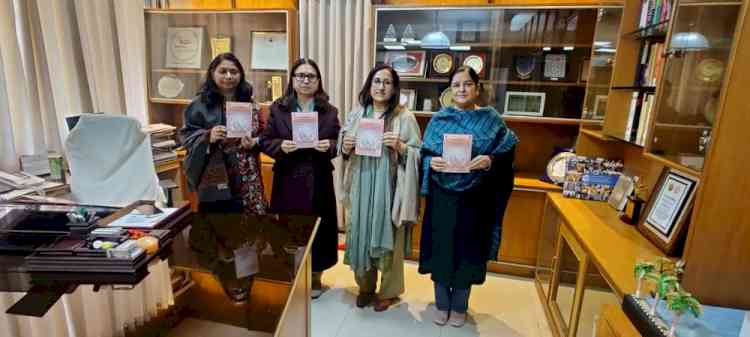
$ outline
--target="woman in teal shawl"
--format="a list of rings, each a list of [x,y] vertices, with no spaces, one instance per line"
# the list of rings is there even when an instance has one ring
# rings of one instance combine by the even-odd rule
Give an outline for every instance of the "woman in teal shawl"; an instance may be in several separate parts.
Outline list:
[[[359,97],[361,106],[348,114],[338,142],[343,160],[341,195],[346,215],[347,227],[344,263],[350,265],[360,290],[355,304],[361,309],[374,301],[376,311],[386,310],[404,291],[404,253],[410,241],[410,225],[416,222],[418,215],[418,199],[420,160],[420,130],[414,115],[399,104],[399,76],[390,66],[378,65],[369,74]],[[356,145],[363,119],[383,119],[382,151],[379,156],[357,155]],[[379,270],[382,275],[379,292],[375,294]]]
[[[430,121],[425,132],[422,148],[422,178],[421,193],[426,196],[426,208],[421,232],[419,273],[430,274],[434,282],[437,312],[433,321],[439,325],[450,324],[459,328],[465,321],[470,291],[472,284],[482,284],[486,276],[486,264],[491,255],[493,234],[498,233],[504,211],[513,186],[513,156],[518,138],[505,124],[499,113],[493,107],[479,107],[476,103],[481,90],[477,73],[470,67],[458,67],[451,75],[449,83],[452,90],[455,107],[443,107]],[[444,134],[472,135],[470,173],[444,173],[448,163],[442,158]]]

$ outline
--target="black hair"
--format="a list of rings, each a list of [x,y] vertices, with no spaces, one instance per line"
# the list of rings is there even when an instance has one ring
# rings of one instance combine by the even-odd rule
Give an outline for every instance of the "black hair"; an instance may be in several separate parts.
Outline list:
[[[307,58],[301,58],[296,61],[292,67],[289,74],[289,80],[283,97],[281,98],[286,106],[292,106],[296,101],[296,94],[293,85],[295,70],[305,63],[312,66],[317,74],[318,82],[318,88],[314,95],[315,103],[328,103],[329,97],[323,88],[323,82],[320,70],[317,64],[314,60]]]
[[[460,66],[453,70],[454,71],[450,74],[448,83],[450,87],[450,83],[451,84],[454,77],[456,75],[463,72],[468,72],[468,73],[472,80],[478,88],[480,85],[479,80],[479,76],[477,73],[472,67],[468,66]]]
[[[200,88],[198,94],[203,102],[208,106],[212,106],[224,103],[224,98],[213,77],[213,74],[217,67],[225,60],[232,62],[237,67],[240,74],[240,79],[234,93],[234,100],[241,102],[252,102],[253,88],[245,79],[245,74],[244,69],[240,62],[234,54],[230,53],[223,53],[216,56],[209,65],[204,82]]]
[[[400,80],[396,71],[390,66],[386,64],[378,64],[370,71],[364,84],[364,85],[359,94],[359,102],[363,108],[373,103],[373,99],[370,92],[372,86],[372,82],[376,73],[382,70],[388,70],[391,74],[393,81],[393,94],[390,98],[387,105],[388,105],[385,115],[387,117],[399,106],[400,100]]]

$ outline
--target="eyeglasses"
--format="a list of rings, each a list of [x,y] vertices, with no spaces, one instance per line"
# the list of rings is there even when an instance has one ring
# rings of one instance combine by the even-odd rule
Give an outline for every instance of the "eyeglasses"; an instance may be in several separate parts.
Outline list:
[[[306,79],[311,82],[315,82],[318,78],[319,77],[315,74],[309,73],[295,73],[294,76],[295,79],[301,82],[302,82]]]
[[[374,86],[378,86],[383,85],[384,87],[388,87],[392,85],[393,83],[392,81],[388,80],[382,80],[379,78],[374,78],[372,82],[372,83]]]

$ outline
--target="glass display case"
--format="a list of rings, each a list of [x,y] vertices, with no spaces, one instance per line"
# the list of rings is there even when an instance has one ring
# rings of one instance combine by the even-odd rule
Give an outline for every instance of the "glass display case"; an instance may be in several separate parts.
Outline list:
[[[650,141],[646,151],[674,164],[700,172],[703,167],[705,156],[710,145],[711,136],[725,83],[725,75],[730,60],[738,14],[742,5],[742,1],[678,1],[669,37],[664,73],[659,89],[655,115],[650,135]]]
[[[379,7],[375,9],[376,22],[374,64],[385,63],[392,65],[402,77],[402,100],[408,107],[423,114],[428,114],[452,103],[447,77],[459,65],[471,65],[479,74],[483,88],[482,95],[483,104],[494,106],[500,113],[528,118],[553,117],[571,119],[581,119],[591,55],[598,15],[597,8],[484,8],[480,9],[436,8],[405,8]]]
[[[289,13],[285,10],[253,11],[168,10],[146,9],[145,16],[149,69],[148,95],[150,103],[173,104],[187,104],[196,94],[203,82],[209,65],[215,55],[224,52],[233,52],[244,66],[246,80],[254,87],[254,97],[256,102],[270,101],[276,95],[280,95],[288,80],[287,71],[293,55],[293,43],[290,33]]]
[[[602,8],[598,10],[596,28],[591,59],[583,62],[588,62],[590,70],[586,79],[587,87],[583,110],[582,118],[588,120],[594,120],[599,121],[603,120],[606,114],[607,102],[612,76],[615,54],[617,49],[619,32],[623,9],[621,8]],[[597,124],[585,124],[588,128]]]

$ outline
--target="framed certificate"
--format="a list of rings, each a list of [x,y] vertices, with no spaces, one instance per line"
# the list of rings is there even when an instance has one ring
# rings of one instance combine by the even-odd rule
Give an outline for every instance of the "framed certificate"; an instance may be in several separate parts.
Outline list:
[[[662,173],[658,182],[647,205],[644,217],[638,225],[638,229],[656,245],[668,255],[672,255],[678,251],[677,243],[684,237],[687,227],[686,223],[691,210],[698,179],[671,168],[665,168]]]
[[[200,69],[202,61],[203,39],[204,27],[167,27],[166,55],[165,66],[168,68],[183,68]]]
[[[274,70],[287,70],[289,61],[288,56],[288,49],[287,36],[286,32],[261,32],[253,31],[251,39],[252,44],[251,55],[251,69]]]

